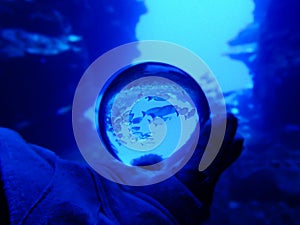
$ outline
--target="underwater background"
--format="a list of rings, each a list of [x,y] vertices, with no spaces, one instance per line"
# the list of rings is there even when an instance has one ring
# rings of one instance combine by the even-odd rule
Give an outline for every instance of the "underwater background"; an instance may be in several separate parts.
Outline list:
[[[228,109],[239,118],[239,134],[245,138],[245,147],[241,156],[221,177],[216,187],[210,220],[205,224],[250,224],[300,224],[300,103],[298,91],[300,78],[300,3],[296,0],[214,1],[174,1],[100,0],[74,0],[66,2],[55,0],[0,0],[0,126],[16,130],[29,142],[51,149],[63,158],[81,160],[73,135],[71,116],[72,101],[76,87],[83,73],[96,58],[110,49],[135,40],[152,39],[171,41],[188,48],[201,56],[215,74],[225,94]],[[138,56],[138,45],[137,51],[132,53],[132,57]]]

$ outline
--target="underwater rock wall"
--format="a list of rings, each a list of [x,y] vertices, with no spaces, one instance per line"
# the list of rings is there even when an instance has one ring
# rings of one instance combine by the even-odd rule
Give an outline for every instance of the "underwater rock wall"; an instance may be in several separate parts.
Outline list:
[[[0,2],[0,92],[0,99],[2,103],[0,117],[0,126],[8,127],[19,131],[27,141],[56,150],[61,154],[65,154],[60,150],[73,148],[76,146],[73,136],[71,120],[71,108],[74,92],[81,76],[90,63],[106,51],[125,43],[136,41],[135,28],[140,16],[147,11],[142,1],[130,0],[126,1],[112,0],[94,0],[90,1],[82,0],[66,1],[4,0]],[[138,56],[138,50],[132,53],[132,57]]]
[[[210,220],[206,224],[250,225],[257,224],[299,224],[300,205],[299,181],[300,173],[300,108],[298,91],[300,80],[300,5],[298,0],[255,0],[256,6],[254,13],[254,22],[239,33],[229,44],[233,50],[229,56],[245,63],[248,67],[253,79],[253,89],[239,92],[230,98],[229,110],[234,109],[239,120],[239,132],[245,139],[245,148],[240,158],[222,176],[216,187]]]
[[[291,124],[300,126],[300,106],[298,96],[299,96],[300,70],[300,13],[300,6],[299,1],[293,0],[282,1],[278,0],[272,0],[266,12],[265,18],[261,23],[258,45],[257,58],[253,67],[253,74],[254,88],[253,92],[255,101],[259,105],[262,116],[263,122],[268,130],[276,129],[280,130]]]
[[[258,123],[260,128],[277,133],[293,125],[300,126],[300,105],[297,97],[300,79],[299,75],[300,71],[300,33],[299,29],[300,25],[300,5],[298,1],[294,0],[281,1],[279,0],[255,0],[256,7],[254,13],[254,22],[241,31],[233,40],[228,41],[233,50],[229,55],[233,59],[239,60],[245,63],[249,69],[253,79],[253,99],[255,106],[256,113],[261,119]]]

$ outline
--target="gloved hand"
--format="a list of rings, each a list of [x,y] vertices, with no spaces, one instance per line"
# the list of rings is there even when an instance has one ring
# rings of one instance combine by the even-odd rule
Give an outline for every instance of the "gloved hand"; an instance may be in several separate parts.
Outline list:
[[[235,137],[237,126],[237,119],[232,115],[228,115],[226,132],[223,144],[217,156],[210,166],[203,172],[198,172],[198,166],[210,132],[210,125],[208,121],[202,130],[197,148],[190,161],[174,176],[160,183],[141,187],[135,187],[122,185],[109,181],[97,174],[88,166],[61,159],[49,150],[33,145],[28,144],[16,133],[7,129],[0,129],[0,159],[2,187],[1,212],[2,224],[25,224],[73,224],[131,224],[201,224],[208,216],[214,188],[217,181],[222,172],[238,157],[242,150],[243,140]]]

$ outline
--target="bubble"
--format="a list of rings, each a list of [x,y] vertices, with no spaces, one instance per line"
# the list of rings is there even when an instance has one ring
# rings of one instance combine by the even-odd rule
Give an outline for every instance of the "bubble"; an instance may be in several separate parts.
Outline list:
[[[140,41],[122,45],[105,53],[92,63],[85,72],[78,85],[74,97],[72,112],[72,120],[74,135],[79,149],[84,158],[91,167],[101,175],[110,180],[121,184],[139,186],[158,183],[172,176],[186,164],[192,156],[198,142],[201,127],[211,116],[211,130],[207,145],[199,164],[200,171],[208,167],[216,156],[221,146],[225,134],[226,120],[218,121],[219,115],[226,115],[226,110],[224,98],[217,82],[212,73],[200,58],[187,49],[172,43],[160,41]],[[135,51],[138,45],[141,52],[140,56],[132,61],[131,52]]]
[[[98,110],[98,124],[105,124],[104,128],[98,126],[98,132],[100,137],[104,142],[106,147],[113,156],[127,165],[132,165],[139,158],[143,158],[143,165],[146,165],[146,155],[155,155],[160,157],[160,161],[149,158],[149,165],[162,161],[168,158],[184,145],[195,130],[199,120],[198,114],[188,115],[192,112],[196,112],[196,107],[193,101],[185,89],[178,84],[175,80],[189,76],[185,73],[177,68],[171,65],[154,62],[148,62],[131,66],[131,67],[117,72],[111,82],[106,84],[106,86],[99,95],[97,112]],[[105,120],[112,122],[104,123]]]

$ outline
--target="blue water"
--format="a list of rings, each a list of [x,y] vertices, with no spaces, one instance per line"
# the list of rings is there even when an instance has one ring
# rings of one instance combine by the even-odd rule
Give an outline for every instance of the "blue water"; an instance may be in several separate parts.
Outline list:
[[[253,21],[253,15],[254,5],[252,1],[248,0],[239,1],[231,0],[222,0],[218,1],[204,0],[192,0],[188,1],[178,0],[166,0],[162,1],[150,0],[146,0],[145,2],[149,12],[141,17],[136,29],[138,40],[144,40],[153,39],[169,41],[183,46],[191,50],[204,60],[211,69],[217,78],[224,92],[240,89],[252,87],[252,82],[249,74],[249,70],[243,63],[229,59],[225,54],[230,50],[227,44],[241,29]]]

